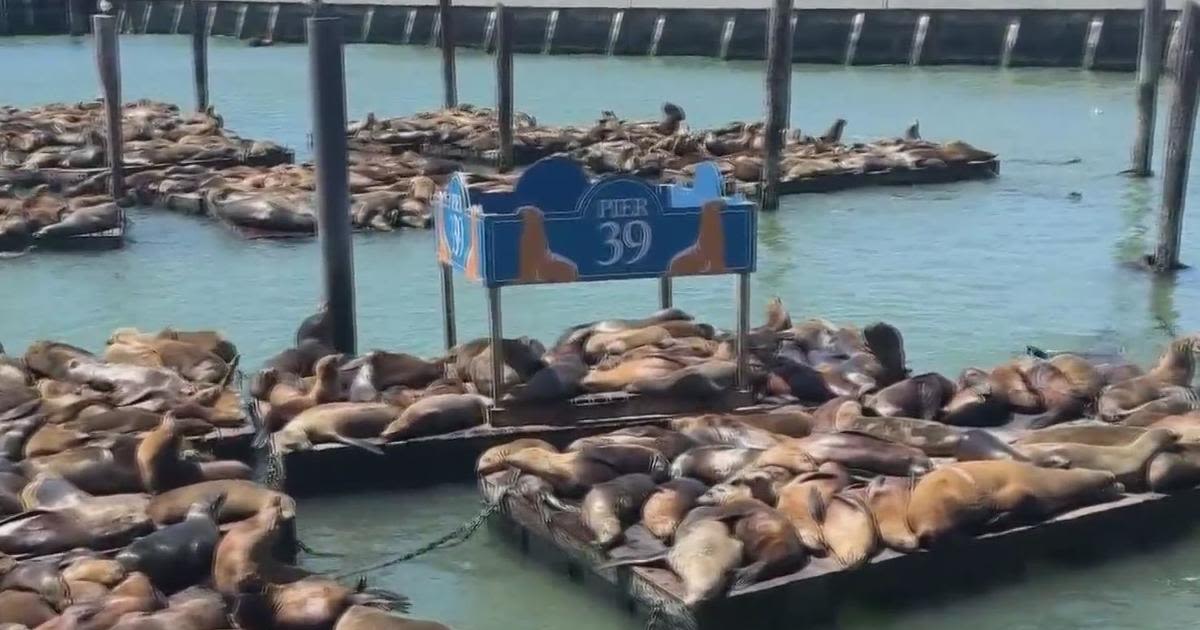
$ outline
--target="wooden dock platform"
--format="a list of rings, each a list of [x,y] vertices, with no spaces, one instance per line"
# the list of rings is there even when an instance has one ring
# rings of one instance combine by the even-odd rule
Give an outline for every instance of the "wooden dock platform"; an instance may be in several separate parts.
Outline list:
[[[568,576],[612,597],[614,602],[663,627],[711,630],[747,627],[757,630],[792,630],[827,623],[849,602],[863,602],[899,608],[932,596],[985,586],[1023,575],[1030,560],[1050,558],[1067,561],[1092,562],[1138,545],[1160,544],[1193,530],[1200,519],[1200,488],[1170,494],[1148,493],[1128,495],[1119,500],[1070,511],[1044,522],[950,542],[931,551],[903,554],[886,549],[859,570],[845,571],[829,560],[814,558],[799,572],[751,585],[690,609],[681,602],[682,586],[674,574],[664,568],[632,567],[598,570],[597,565],[609,559],[588,544],[589,535],[576,514],[554,512],[545,523],[539,509],[524,498],[507,495],[492,525],[516,541],[523,550],[564,571]],[[479,488],[485,499],[494,500],[500,488],[481,478]]]

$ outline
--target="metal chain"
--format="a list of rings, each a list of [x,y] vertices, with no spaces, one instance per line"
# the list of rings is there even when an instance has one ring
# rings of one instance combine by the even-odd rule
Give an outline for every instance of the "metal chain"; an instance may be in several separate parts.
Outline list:
[[[651,607],[646,624],[646,630],[662,630],[667,627],[664,623],[663,613],[663,609],[661,605],[655,605]]]
[[[493,515],[503,508],[503,499],[510,489],[511,485],[503,488],[493,502],[486,503],[483,509],[475,516],[447,534],[411,551],[389,559],[335,575],[335,580],[354,575],[372,572],[411,560],[435,550],[454,547],[465,542]]]

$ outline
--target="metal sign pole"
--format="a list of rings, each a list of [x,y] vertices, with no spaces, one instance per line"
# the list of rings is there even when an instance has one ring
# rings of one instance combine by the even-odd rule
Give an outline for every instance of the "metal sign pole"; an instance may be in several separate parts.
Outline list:
[[[457,345],[456,338],[456,320],[454,299],[453,271],[449,264],[439,263],[441,278],[441,290],[445,344],[447,352]]]
[[[502,315],[500,287],[488,287],[488,304],[489,314],[492,381],[492,389],[491,394],[494,402],[498,403],[502,392],[504,363],[502,341]]]
[[[745,389],[748,385],[747,347],[749,326],[750,274],[746,272],[738,273],[737,299],[738,303],[737,324],[737,349],[736,386],[740,389]]]
[[[673,301],[672,277],[662,277],[660,280],[660,304],[662,309],[668,309],[672,307]]]

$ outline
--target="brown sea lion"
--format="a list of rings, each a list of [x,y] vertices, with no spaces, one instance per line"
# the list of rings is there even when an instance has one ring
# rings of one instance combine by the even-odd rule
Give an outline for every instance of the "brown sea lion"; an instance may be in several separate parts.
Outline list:
[[[848,570],[860,567],[872,558],[880,547],[880,535],[873,511],[857,492],[843,490],[832,495],[822,508],[821,517],[822,538],[830,554],[843,568]]]
[[[231,471],[234,478],[249,479],[253,470],[241,462],[226,462],[219,466],[206,466],[202,463],[183,458],[183,437],[173,413],[169,412],[163,416],[158,427],[144,435],[136,450],[136,460],[140,479],[145,490],[152,493],[161,493],[175,488],[214,479],[205,472],[219,468]],[[213,465],[218,462],[206,462]]]
[[[84,557],[72,561],[63,568],[61,573],[63,578],[69,582],[78,581],[84,581],[96,583],[111,588],[127,577],[127,571],[118,561],[96,557]]]
[[[687,477],[682,477],[663,482],[646,500],[641,509],[641,523],[656,537],[665,541],[670,540],[679,524],[696,503],[697,499],[708,490],[708,486],[698,480]]]
[[[776,508],[787,516],[795,529],[803,545],[814,555],[825,555],[827,551],[821,524],[824,520],[823,511],[830,498],[849,483],[849,476],[845,469],[838,464],[830,462],[822,465],[818,471],[800,475],[779,489]]]
[[[980,526],[999,517],[1018,520],[1043,519],[1071,508],[1118,499],[1125,489],[1110,472],[1085,469],[1055,469],[1039,467],[1029,463],[1009,461],[976,461],[944,465],[927,474],[917,482],[909,501],[908,524],[924,548],[934,544],[949,534]]]
[[[284,395],[291,388],[275,386],[270,389],[269,398],[271,405],[263,420],[265,428],[271,432],[279,431],[291,420],[304,411],[318,405],[342,400],[342,390],[338,364],[342,355],[327,355],[317,361],[314,368],[315,378],[313,385],[306,393],[288,398],[283,398],[274,391],[281,388]]]
[[[217,356],[228,363],[232,363],[239,355],[237,347],[221,333],[217,331],[205,330],[186,331],[178,330],[169,327],[163,329],[157,333],[157,337],[164,339],[169,339],[190,344]]]
[[[1172,451],[1161,452],[1152,459],[1146,471],[1147,484],[1153,492],[1168,492],[1196,487],[1200,482],[1200,444],[1189,443],[1179,445]]]
[[[1190,387],[1194,375],[1195,363],[1194,356],[1198,340],[1194,337],[1183,337],[1172,342],[1161,356],[1157,365],[1146,374],[1109,385],[1102,390],[1096,409],[1101,419],[1112,422],[1120,419],[1139,406],[1165,396],[1170,387]]]
[[[1061,353],[1053,356],[1049,359],[1049,363],[1063,373],[1075,389],[1086,399],[1090,400],[1098,396],[1105,383],[1103,375],[1091,362],[1080,356],[1069,353]]]
[[[360,579],[358,586],[353,589],[328,578],[316,576],[307,577],[287,583],[271,583],[256,575],[250,575],[240,581],[231,617],[238,626],[247,630],[274,628],[283,629],[331,628],[344,611],[356,604],[408,608],[407,599],[402,596],[387,594],[385,600],[378,591],[365,589],[365,580]]]
[[[444,394],[425,397],[412,404],[382,430],[378,437],[388,441],[396,441],[429,435],[437,435],[470,428],[483,424],[489,399],[476,394]]]
[[[236,597],[239,593],[239,586],[251,579],[284,582],[300,579],[309,575],[304,570],[279,563],[272,555],[277,543],[284,517],[281,496],[275,495],[252,517],[234,524],[219,541],[214,552],[212,566],[212,586],[225,597]]]
[[[596,360],[607,355],[619,355],[639,347],[659,344],[673,336],[662,325],[654,325],[649,327],[605,333],[595,333],[589,336],[584,345],[586,356]]]
[[[1015,441],[1015,445],[1058,443],[1066,443],[1087,444],[1099,446],[1122,446],[1131,443],[1145,432],[1145,428],[1097,423],[1068,424],[1030,431],[1022,434]]]
[[[13,564],[11,560],[6,563],[10,565],[0,583],[0,590],[20,590],[36,593],[49,604],[60,609],[71,604],[73,595],[65,579],[58,570],[58,563],[51,559],[36,559]]]
[[[789,314],[785,308],[781,298],[777,296],[773,296],[767,303],[765,311],[766,315],[766,320],[762,328],[778,333],[792,328],[792,321]]]
[[[731,573],[743,561],[743,543],[731,533],[729,527],[717,520],[701,520],[681,530],[667,555],[667,562],[672,571],[678,575],[684,587],[683,604],[692,606],[718,595],[724,590]]]
[[[864,406],[871,409],[880,416],[917,418],[929,420],[937,418],[944,405],[949,401],[956,391],[955,383],[936,373],[928,373],[908,378],[888,386],[866,399]]]
[[[683,477],[692,477],[711,484],[720,483],[752,463],[764,452],[760,449],[755,449],[725,446],[701,446],[689,450],[677,457],[671,464],[671,476],[676,478]]]
[[[645,380],[668,375],[684,367],[683,363],[674,359],[657,355],[623,362],[612,368],[592,371],[579,382],[586,391],[592,392],[609,391],[622,391],[632,383]]]
[[[741,416],[731,415],[708,414],[704,415],[672,419],[669,424],[670,428],[686,436],[699,444],[736,446],[744,448],[764,449],[779,443],[785,436],[773,432],[768,428],[764,429],[741,420]]]
[[[953,456],[962,437],[962,430],[936,421],[911,418],[870,416],[842,414],[836,420],[836,428],[840,431],[848,431],[868,435],[879,439],[909,446],[920,450],[930,457],[944,457]]]
[[[1026,382],[1037,394],[1041,400],[1045,411],[1043,416],[1034,421],[1033,427],[1039,428],[1080,418],[1091,405],[1095,394],[1091,394],[1085,389],[1076,385],[1074,380],[1050,361],[1037,360],[1024,371]]]
[[[338,619],[332,630],[450,630],[450,628],[440,623],[433,621],[403,617],[383,611],[371,606],[354,605],[347,609]]]
[[[576,440],[568,445],[567,450],[577,450],[591,446],[597,446],[609,444],[635,444],[656,450],[669,460],[673,460],[679,455],[689,449],[698,446],[696,442],[682,433],[652,425],[644,425],[624,428],[600,435],[581,438]]]
[[[1185,415],[1195,412],[1200,406],[1200,401],[1194,399],[1188,388],[1169,388],[1165,397],[1156,399],[1136,407],[1119,419],[1119,424],[1128,427],[1147,427],[1156,422],[1172,415]]]
[[[340,402],[318,405],[301,412],[273,437],[278,447],[286,451],[307,449],[318,443],[339,442],[360,448],[376,454],[382,454],[382,448],[366,440],[377,437],[403,412],[399,408],[383,403],[359,403]]]
[[[249,480],[213,480],[182,487],[152,497],[146,509],[153,522],[161,527],[183,520],[193,505],[219,495],[225,496],[216,519],[221,523],[228,523],[251,518],[275,501],[279,502],[282,518],[291,520],[295,515],[295,501],[290,497]]]
[[[857,400],[844,396],[839,396],[825,401],[814,410],[812,414],[814,426],[814,432],[823,432],[836,431],[836,419],[841,415],[850,417],[862,415],[862,406]]]
[[[58,612],[38,594],[19,590],[0,591],[0,623],[7,624],[15,624],[27,628],[37,628],[58,616]]]
[[[478,458],[476,466],[476,474],[482,477],[503,470],[507,467],[506,458],[517,451],[526,448],[538,448],[557,453],[557,447],[543,440],[531,438],[522,438],[510,442],[489,448]]]
[[[657,487],[654,480],[648,474],[637,473],[619,476],[609,481],[594,485],[584,496],[580,510],[583,523],[594,535],[592,543],[601,548],[608,548],[619,541],[626,527],[636,521],[646,500],[654,493]]]
[[[39,473],[51,473],[62,477],[86,492],[97,495],[107,495],[142,491],[142,484],[138,474],[135,457],[138,440],[130,436],[115,436],[107,440],[107,446],[93,445],[74,448],[57,454],[29,459],[21,463],[22,472],[29,478]]]
[[[91,435],[55,424],[45,424],[33,432],[24,445],[24,458],[31,458],[59,453],[84,444],[89,441]]]
[[[1022,363],[1032,361],[1032,358],[1023,358],[1007,362],[993,368],[988,374],[985,382],[987,396],[1005,402],[1012,412],[1026,414],[1038,414],[1044,411],[1044,403],[1037,391],[1027,382],[1025,375],[1026,370],[1022,370]]]
[[[1015,447],[1032,458],[1047,454],[1065,457],[1073,468],[1109,471],[1130,491],[1140,491],[1146,488],[1146,469],[1150,462],[1157,454],[1173,447],[1179,439],[1177,435],[1165,429],[1149,429],[1129,444],[1121,446],[1101,446],[1068,443],[1052,444],[1026,444]]]
[[[525,448],[510,454],[506,459],[506,464],[530,475],[536,476],[551,484],[556,495],[568,497],[579,497],[594,485],[617,477],[620,473],[604,462],[589,458],[586,454],[590,449],[561,453],[557,453],[538,448]]]
[[[753,512],[735,521],[734,534],[743,544],[743,556],[749,563],[736,571],[733,587],[744,587],[759,581],[776,577],[798,570],[807,561],[808,556],[787,516],[777,510],[767,507]]]
[[[880,540],[887,547],[902,553],[909,553],[919,548],[919,541],[909,527],[907,519],[908,506],[914,480],[903,478],[878,476],[869,483],[866,490],[866,501],[872,513],[877,526]]]
[[[736,377],[736,363],[731,361],[711,359],[701,361],[684,367],[667,374],[634,380],[625,387],[626,391],[648,395],[668,397],[686,400],[697,400],[718,399],[733,387]],[[752,384],[755,377],[751,374]]]
[[[921,475],[932,468],[932,463],[924,453],[912,447],[885,441],[870,436],[853,433],[823,433],[797,439],[798,446],[804,449],[819,463],[834,461],[847,467],[896,476]]]
[[[1147,429],[1164,429],[1175,433],[1178,437],[1180,442],[1187,443],[1193,443],[1200,442],[1200,415],[1195,412],[1184,414],[1167,416],[1148,425]]]
[[[819,465],[804,448],[793,439],[787,439],[762,451],[756,459],[739,474],[745,474],[748,470],[767,468],[780,468],[793,475],[815,471]]]

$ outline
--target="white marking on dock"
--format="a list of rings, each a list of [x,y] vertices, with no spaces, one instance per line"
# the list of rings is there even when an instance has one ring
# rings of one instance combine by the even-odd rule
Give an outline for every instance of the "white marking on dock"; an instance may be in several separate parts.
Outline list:
[[[662,35],[665,29],[666,19],[666,13],[660,13],[656,20],[651,43],[648,53],[649,56],[657,56]]]
[[[844,65],[852,65],[856,55],[858,43],[860,38],[865,20],[865,12],[857,12],[853,18],[850,31],[848,37],[844,59]]]
[[[280,11],[280,4],[273,4],[269,13],[266,31],[266,36],[268,40],[274,40]]]
[[[1008,24],[1001,54],[1000,64],[1002,68],[1010,67],[1012,54],[1018,40],[1021,23],[1020,17],[1014,17]]]
[[[482,46],[485,51],[489,51],[491,50],[497,18],[497,9],[493,9],[488,13],[482,45]]]
[[[624,11],[620,9],[613,14],[608,41],[607,50],[607,55],[611,56],[614,55],[615,49],[618,42],[623,21]]]
[[[736,14],[730,16],[725,20],[721,36],[719,47],[719,58],[728,60],[730,44],[736,27]]]
[[[920,15],[915,27],[909,58],[909,65],[920,65],[924,46],[931,18],[928,12]]]
[[[142,34],[148,33],[153,9],[156,3],[151,1],[147,1],[143,14],[142,25]]]
[[[363,23],[361,31],[361,42],[368,42],[370,35],[376,9],[376,6],[369,6],[364,14]]]
[[[1094,67],[1097,49],[1100,42],[1104,23],[1104,16],[1101,14],[1097,14],[1091,19],[1085,40],[1085,46],[1083,60],[1083,69],[1090,70]]]
[[[553,44],[555,34],[560,14],[560,9],[553,9],[549,14],[547,18],[547,22],[542,50],[542,54],[550,54]]]
[[[204,33],[206,37],[211,37],[218,7],[216,3],[214,3],[209,5],[204,27]]]
[[[235,38],[241,40],[249,7],[249,3],[243,3],[239,6],[235,24],[234,35]]]
[[[431,31],[431,35],[429,45],[435,47],[440,46],[440,36],[442,24],[442,17],[440,11],[435,12],[435,16]]]
[[[417,16],[417,8],[412,8],[408,10],[401,43],[406,45],[411,43],[412,34],[414,29]]]
[[[181,25],[185,4],[183,0],[176,3],[176,8],[172,23],[171,32],[173,34],[178,34]]]

